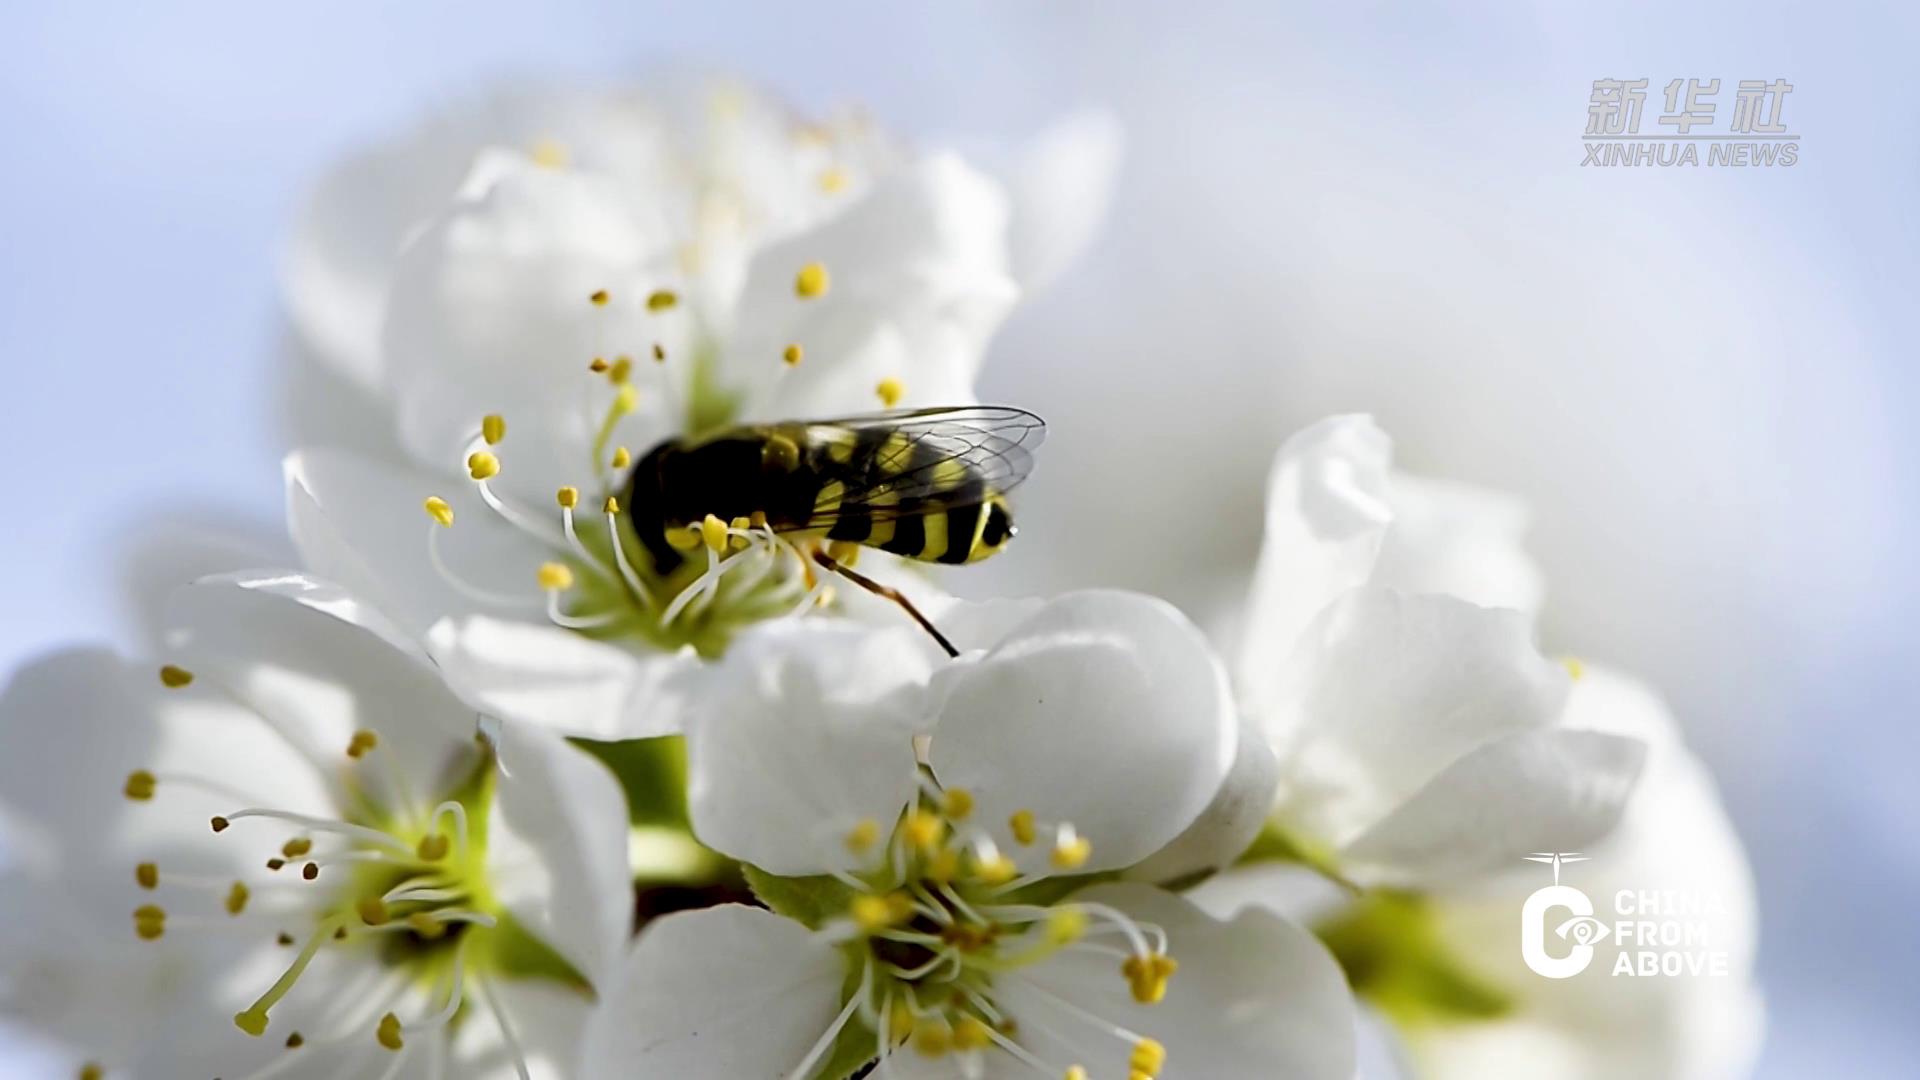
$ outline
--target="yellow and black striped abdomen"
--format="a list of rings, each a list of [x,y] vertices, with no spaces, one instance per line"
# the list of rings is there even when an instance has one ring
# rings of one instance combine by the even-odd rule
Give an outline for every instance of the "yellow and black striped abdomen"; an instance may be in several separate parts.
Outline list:
[[[817,530],[828,539],[871,546],[909,559],[956,564],[978,561],[998,552],[1015,534],[1007,504],[978,464],[956,456],[941,445],[882,428],[846,430],[826,425],[808,425],[804,459],[818,481],[808,532]]]

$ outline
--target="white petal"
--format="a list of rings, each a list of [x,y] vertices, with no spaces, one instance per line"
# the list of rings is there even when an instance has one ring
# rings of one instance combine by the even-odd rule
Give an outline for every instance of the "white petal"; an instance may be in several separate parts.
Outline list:
[[[145,644],[157,644],[163,631],[165,601],[174,589],[204,575],[241,567],[292,566],[296,558],[282,525],[239,508],[208,505],[166,509],[157,515],[151,506],[107,529],[117,545],[109,555],[118,565],[117,579],[124,606],[140,626]]]
[[[425,644],[450,686],[477,707],[503,719],[538,724],[569,735],[600,740],[633,739],[680,733],[679,707],[686,679],[703,665],[691,650],[643,654],[554,626],[477,616],[443,619],[429,630]]]
[[[555,549],[504,522],[482,502],[467,477],[438,476],[333,450],[309,449],[290,454],[285,464],[289,528],[304,563],[317,574],[337,582],[377,606],[413,634],[422,634],[444,615],[500,611],[461,592],[439,574],[429,556],[428,531],[432,524],[421,505],[428,495],[442,496],[455,512],[455,526],[439,538],[444,562],[461,580],[493,592],[526,598],[525,612],[538,619],[542,598],[534,579],[539,564],[553,557]]]
[[[1280,764],[1262,727],[1243,718],[1238,725],[1237,750],[1233,766],[1206,810],[1178,838],[1126,873],[1129,879],[1153,882],[1170,882],[1197,872],[1220,870],[1244,853],[1266,824],[1274,804]]]
[[[418,793],[456,781],[473,760],[474,712],[445,687],[416,645],[397,628],[339,588],[299,574],[224,574],[178,590],[169,606],[170,640],[187,667],[249,705],[313,762],[345,768],[347,747],[358,730],[373,730],[380,740],[374,753],[390,760],[379,769],[371,759],[352,775],[377,798],[383,787],[389,799],[403,798],[396,772]]]
[[[1526,969],[1512,944],[1515,918],[1529,894],[1551,880],[1543,866],[1516,862],[1509,873],[1440,891],[1432,909],[1439,920],[1438,932],[1482,979],[1516,989],[1523,1006],[1513,1019],[1476,1032],[1435,1032],[1410,1040],[1425,1071],[1450,1078],[1474,1076],[1479,1065],[1524,1061],[1539,1047],[1552,1046],[1565,1064],[1560,1074],[1587,1080],[1621,1076],[1729,1080],[1747,1075],[1761,1040],[1763,1009],[1753,975],[1757,928],[1752,873],[1709,773],[1678,739],[1673,719],[1645,685],[1592,665],[1574,685],[1566,713],[1567,724],[1586,730],[1606,730],[1648,740],[1647,767],[1615,831],[1585,852],[1590,860],[1567,866],[1564,879],[1591,897],[1603,922],[1617,919],[1614,896],[1621,890],[1675,894],[1719,902],[1718,912],[1700,921],[1726,955],[1727,975],[1644,978],[1583,977],[1545,981]],[[1601,945],[1587,975],[1611,968],[1618,945]]]
[[[498,486],[543,501],[562,483],[588,487],[595,473],[591,444],[615,391],[587,369],[593,357],[640,352],[661,335],[647,320],[645,298],[652,289],[673,283],[645,266],[671,246],[666,224],[642,211],[613,178],[569,170],[549,170],[515,154],[494,153],[482,156],[456,202],[405,249],[397,265],[382,337],[388,390],[397,400],[402,444],[428,468],[454,469],[462,462],[485,414],[501,413],[508,422],[508,440],[494,450],[503,464]],[[614,297],[605,307],[588,301],[600,289]],[[651,441],[622,429],[622,438],[644,446]],[[667,338],[669,353],[683,355],[679,337]]]
[[[606,988],[613,980],[632,922],[632,890],[627,853],[628,818],[624,795],[608,768],[544,728],[523,724],[507,724],[502,732],[496,798],[497,820],[487,848],[488,875],[498,897],[524,928],[564,957],[597,988]]]
[[[446,204],[482,148],[497,145],[533,150],[545,143],[564,151],[571,164],[581,167],[643,172],[654,155],[654,133],[642,118],[599,95],[515,82],[497,86],[432,114],[405,134],[347,155],[321,178],[296,221],[279,269],[289,311],[297,327],[335,370],[369,389],[380,383],[379,335],[384,304],[395,261],[410,231]]]
[[[85,908],[101,900],[96,917],[110,920],[114,932],[124,929],[134,863],[155,858],[185,874],[231,875],[244,853],[235,845],[217,843],[206,827],[211,816],[240,808],[235,799],[254,795],[296,812],[329,813],[334,803],[319,771],[260,718],[228,697],[210,671],[180,690],[163,687],[155,665],[133,664],[102,650],[74,649],[46,655],[19,669],[0,698],[0,738],[10,751],[0,756],[0,817],[16,827],[8,855],[44,875],[58,873],[75,886],[92,880],[94,873],[109,873],[118,889],[75,888],[68,902]],[[120,794],[130,772],[153,771],[164,789],[151,801],[133,803]],[[178,778],[201,778],[237,791],[222,795]]]
[[[1330,606],[1308,630],[1285,671],[1286,698],[1270,719],[1283,766],[1280,818],[1304,838],[1338,849],[1386,816],[1455,760],[1497,736],[1546,727],[1557,720],[1568,688],[1567,672],[1536,652],[1527,618],[1516,612],[1485,609],[1444,596],[1405,596],[1391,590],[1371,587],[1352,591]]]
[[[904,405],[965,403],[987,339],[1011,307],[1017,291],[1006,274],[1006,198],[992,182],[950,155],[935,155],[880,182],[862,201],[818,227],[762,249],[754,259],[740,299],[724,362],[723,380],[746,394],[745,415],[757,419],[869,411],[878,406],[874,389],[881,378],[898,378],[905,388]],[[827,294],[809,300],[795,296],[795,275],[807,264],[820,263],[831,277]],[[791,369],[779,360],[787,344],[801,344],[807,358]]]
[[[798,1065],[838,1012],[845,967],[842,957],[801,925],[760,909],[728,905],[663,917],[648,926],[630,951],[621,984],[603,1005],[590,1030],[586,1044],[587,1077],[711,1077],[778,1080]]]
[[[1360,880],[1408,885],[1469,876],[1509,867],[1530,853],[1542,851],[1584,851],[1614,828],[1646,758],[1644,742],[1596,732],[1551,729],[1523,732],[1490,741],[1457,760],[1388,815],[1345,847],[1340,855],[1343,872]]]
[[[1237,674],[1251,710],[1267,710],[1282,692],[1282,667],[1308,624],[1338,595],[1368,581],[1393,515],[1387,487],[1392,443],[1368,416],[1335,416],[1292,435],[1277,454],[1268,481],[1265,532],[1244,624]]]
[[[942,703],[928,759],[940,783],[972,792],[979,822],[1026,871],[1045,868],[1050,848],[1020,849],[1006,824],[1015,811],[1030,809],[1041,822],[1070,823],[1093,845],[1086,871],[1122,868],[1151,855],[1185,830],[1211,804],[1235,758],[1238,725],[1222,666],[1199,630],[1169,604],[1138,594],[1091,590],[1054,599],[982,656],[952,663],[935,676]]]
[[[1530,517],[1524,503],[1503,493],[1462,484],[1423,478],[1396,471],[1391,475],[1391,497],[1394,519],[1375,570],[1373,582],[1413,593],[1445,593],[1484,606],[1537,612],[1544,590],[1543,573],[1523,548]]]
[[[1011,239],[1013,273],[1024,289],[1030,292],[1045,288],[1076,260],[1105,224],[1119,174],[1125,139],[1118,117],[1104,110],[1087,110],[1059,118],[1026,143],[1005,179],[1013,200]]]
[[[1343,975],[1323,946],[1307,932],[1267,912],[1250,910],[1228,922],[1216,921],[1177,896],[1142,884],[1099,885],[1076,896],[1112,906],[1164,930],[1179,967],[1162,1002],[1151,1006],[1135,1003],[1111,956],[1070,950],[997,983],[995,1002],[1019,1023],[1020,1043],[1050,1065],[1082,1064],[1092,1076],[1127,1076],[1128,1043],[1096,1029],[1057,1004],[1062,999],[1105,1020],[1159,1041],[1166,1049],[1165,1077],[1224,1078],[1283,1076],[1300,1080],[1351,1080],[1355,1068],[1354,1007]]]
[[[802,875],[855,867],[865,861],[843,845],[846,831],[866,819],[887,830],[908,803],[916,786],[913,738],[923,717],[927,654],[914,629],[878,630],[822,619],[765,624],[738,637],[686,712],[690,812],[695,833],[709,847],[777,874]]]

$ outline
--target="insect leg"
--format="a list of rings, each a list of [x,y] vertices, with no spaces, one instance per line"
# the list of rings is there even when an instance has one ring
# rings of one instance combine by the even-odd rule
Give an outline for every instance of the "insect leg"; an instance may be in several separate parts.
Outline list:
[[[836,561],[824,551],[816,550],[812,554],[813,559],[823,567],[846,578],[867,591],[898,604],[941,646],[950,657],[959,657],[959,652],[948,640],[912,603],[906,596],[894,588],[879,583]]]

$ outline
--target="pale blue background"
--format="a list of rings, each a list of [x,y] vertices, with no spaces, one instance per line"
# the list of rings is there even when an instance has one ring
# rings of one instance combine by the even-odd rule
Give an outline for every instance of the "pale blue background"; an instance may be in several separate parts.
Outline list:
[[[1771,1029],[1765,1076],[1907,1077],[1920,1053],[1911,965],[1920,952],[1920,796],[1915,795],[1915,449],[1916,130],[1914,17],[1843,5],[1743,3],[1681,15],[1665,5],[1596,5],[1455,18],[1363,4],[1283,17],[1252,1],[1201,12],[1176,4],[841,5],[413,4],[8,4],[0,15],[0,497],[6,510],[0,656],[10,663],[59,638],[131,635],[114,548],[167,508],[272,528],[279,504],[274,249],[304,185],[332,155],[504,70],[609,75],[665,61],[738,71],[807,104],[862,99],[897,130],[1026,133],[1065,105],[1113,105],[1133,140],[1112,228],[1080,271],[1016,320],[998,347],[990,387],[1049,413],[1063,462],[1096,448],[1095,417],[1217,410],[1222,443],[1247,442],[1252,452],[1195,456],[1250,506],[1265,456],[1288,428],[1334,407],[1378,410],[1415,464],[1521,490],[1542,510],[1536,542],[1555,584],[1548,635],[1650,674],[1671,694],[1719,774],[1761,879]],[[1789,78],[1788,123],[1806,137],[1794,170],[1583,172],[1578,140],[1591,80],[1619,75],[1669,77]],[[1035,555],[1003,572],[1006,586],[1105,578],[1204,599],[1176,576],[1182,547],[1149,547],[1116,568]],[[1247,528],[1224,539],[1205,520],[1177,521],[1200,554],[1251,550]],[[1034,505],[1092,494],[1041,478]],[[1178,512],[1180,500],[1129,506],[1136,517]]]

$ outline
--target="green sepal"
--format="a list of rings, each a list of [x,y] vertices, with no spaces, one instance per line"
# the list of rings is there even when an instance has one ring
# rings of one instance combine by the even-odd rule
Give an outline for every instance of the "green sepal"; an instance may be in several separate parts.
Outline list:
[[[1508,1014],[1514,1006],[1510,996],[1476,976],[1450,951],[1429,903],[1423,896],[1379,889],[1369,893],[1340,915],[1314,929],[1341,965],[1356,993],[1404,1028],[1448,1022],[1493,1020]]]
[[[755,897],[772,911],[795,920],[812,929],[820,929],[829,919],[846,914],[854,895],[853,890],[840,880],[830,875],[787,877],[772,874],[749,864],[743,864],[745,878]]]
[[[690,829],[687,801],[688,769],[684,736],[663,736],[654,738],[614,741],[599,741],[581,738],[570,739],[573,744],[598,759],[613,771],[626,796],[630,824],[646,826],[665,826]]]
[[[489,970],[507,978],[542,979],[556,982],[580,993],[590,1001],[598,1001],[597,990],[582,973],[550,946],[530,932],[509,912],[502,910],[496,914],[496,926],[484,932],[488,955],[485,962]]]

